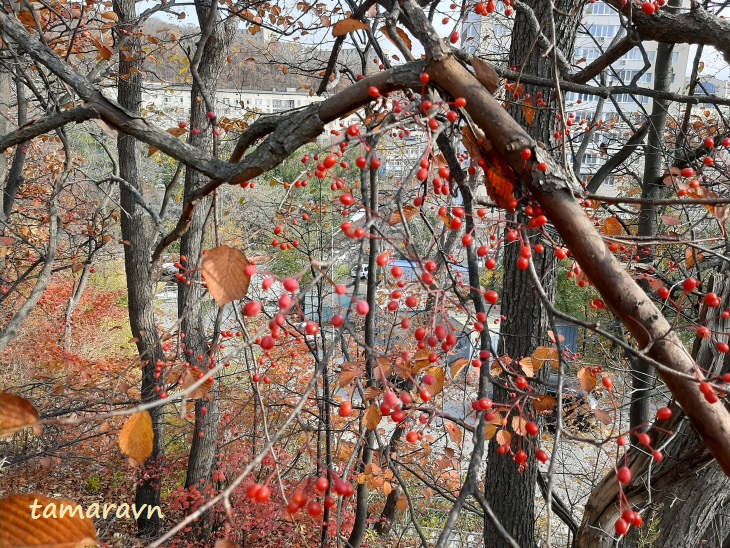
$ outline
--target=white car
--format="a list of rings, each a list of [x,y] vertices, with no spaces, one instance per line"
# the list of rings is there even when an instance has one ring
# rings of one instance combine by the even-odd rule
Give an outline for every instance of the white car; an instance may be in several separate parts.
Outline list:
[[[353,267],[350,273],[351,277],[355,278],[359,276],[362,280],[368,277],[369,266],[366,264],[360,264],[362,265],[357,265]]]

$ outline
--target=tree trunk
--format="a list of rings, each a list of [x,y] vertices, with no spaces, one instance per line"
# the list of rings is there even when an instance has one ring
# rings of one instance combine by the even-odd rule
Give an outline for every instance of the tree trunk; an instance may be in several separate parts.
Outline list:
[[[669,101],[656,99],[653,104],[651,114],[648,120],[649,126],[647,143],[644,156],[644,171],[642,185],[642,198],[649,200],[656,200],[664,195],[666,187],[662,180],[664,168],[664,136],[668,113]],[[641,430],[641,426],[651,421],[650,398],[655,379],[654,368],[644,359],[631,359],[632,390],[630,408],[630,428]],[[655,91],[669,91],[671,80],[671,60],[674,44],[659,43],[655,71]],[[638,223],[638,237],[647,240],[653,239],[657,234],[659,206],[644,202],[640,207]],[[647,245],[638,247],[639,261],[650,267],[653,266],[655,246]],[[649,290],[648,281],[640,284],[645,291]],[[677,3],[673,0],[670,5]]]
[[[159,397],[154,388],[164,386],[164,378],[155,379],[156,363],[164,357],[158,334],[154,311],[154,299],[155,285],[151,264],[152,233],[145,210],[140,207],[135,196],[126,185],[120,185],[121,225],[122,238],[130,243],[124,247],[130,325],[133,336],[138,339],[136,343],[142,366],[141,396],[143,401],[149,401]],[[154,445],[152,455],[140,472],[136,489],[135,502],[138,508],[143,504],[150,506],[160,505],[160,460],[164,454],[164,416],[162,407],[149,408],[154,434]],[[141,66],[139,41],[135,37],[128,42],[127,49],[131,56],[121,53],[119,72],[129,78],[118,78],[118,103],[132,113],[138,113],[141,100],[141,78],[139,73],[129,70]],[[133,137],[121,133],[117,139],[120,175],[129,185],[144,196],[144,191],[139,172],[139,160],[136,141]],[[139,534],[149,537],[155,537],[162,533],[162,519],[155,513],[149,519],[143,513],[137,521]],[[122,25],[133,23],[136,19],[135,0],[115,0],[114,7]]]
[[[210,100],[210,109],[215,103],[215,94],[219,77],[236,27],[233,18],[224,23],[219,20],[216,2],[196,1],[195,6],[203,32],[198,46],[202,51],[195,52],[200,56],[197,68],[199,79],[194,81],[191,91],[190,145],[210,149],[213,138],[213,128],[208,115],[208,107],[202,97],[207,96]],[[220,414],[214,388],[212,400],[200,400],[195,403],[195,423],[185,485],[187,489],[195,488],[201,491],[210,486],[215,464]],[[201,284],[193,282],[179,285],[178,308],[188,362],[206,372],[215,355],[208,347],[208,338],[201,303],[204,291]],[[187,267],[197,267],[201,264],[206,222],[212,202],[211,197],[206,197],[195,208],[189,229],[181,240],[180,254],[187,257]],[[185,175],[184,202],[188,202],[191,195],[201,186],[208,182],[208,178],[191,169],[187,169]],[[198,534],[205,534],[211,525],[204,519]],[[198,136],[192,133],[193,128],[199,130]]]
[[[485,495],[498,519],[520,546],[527,548],[535,546],[535,526],[534,503],[538,471],[531,446],[526,446],[529,466],[521,473],[510,457],[497,455],[498,443],[494,437],[489,443],[485,487]],[[522,242],[518,240],[504,247],[504,276],[502,294],[502,313],[506,318],[500,326],[500,354],[506,354],[515,359],[531,355],[536,347],[547,343],[548,320],[538,294],[534,289],[528,272],[517,269],[516,264],[521,255]],[[533,32],[528,14],[518,9],[508,60],[511,66],[521,66],[525,73],[548,78],[554,78],[552,54],[544,58],[539,48],[533,46]],[[533,123],[528,123],[522,106],[518,104],[511,108],[510,114],[525,127],[534,139],[563,146],[554,136],[557,127],[556,112],[551,109],[536,109]],[[557,49],[567,57],[571,58],[579,18],[564,16],[574,8],[573,1],[561,0],[555,3],[554,21]],[[532,253],[535,268],[549,297],[553,300],[557,280],[550,246],[542,254]],[[496,547],[506,546],[506,542],[491,520],[485,518],[484,531],[485,546]],[[549,4],[532,0],[527,3],[541,22],[551,15],[545,12]],[[494,402],[505,402],[509,400],[508,392],[495,385],[493,395]],[[535,98],[540,91],[548,98],[552,90],[526,86],[524,92]],[[550,36],[549,25],[544,32]],[[520,216],[520,222],[527,219]]]

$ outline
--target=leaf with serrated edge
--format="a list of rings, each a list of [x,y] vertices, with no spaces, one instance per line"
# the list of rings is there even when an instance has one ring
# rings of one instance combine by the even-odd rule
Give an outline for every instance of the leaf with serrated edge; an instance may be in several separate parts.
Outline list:
[[[365,412],[363,420],[365,426],[370,432],[376,429],[382,418],[382,414],[377,404],[371,404]]]
[[[524,436],[526,435],[526,425],[527,421],[523,417],[519,416],[513,416],[512,421],[512,428],[517,435]]]
[[[533,371],[538,372],[547,362],[553,367],[557,369],[559,364],[559,356],[557,348],[543,346],[536,348],[532,355],[532,359]]]
[[[553,397],[548,395],[538,395],[533,398],[532,403],[534,409],[539,413],[545,413],[555,408],[557,404],[557,400]]]
[[[93,520],[85,517],[83,507],[68,499],[52,499],[36,493],[13,495],[0,499],[0,515],[2,519],[0,530],[0,545],[4,548],[44,547],[61,548],[79,548],[90,545],[96,545],[96,533]],[[49,506],[55,509],[55,517],[45,517],[43,510]],[[30,508],[35,508],[35,515],[43,515],[42,519],[34,519]]]
[[[223,245],[207,251],[203,257],[201,268],[206,284],[211,295],[221,307],[235,300],[244,298],[247,294],[250,281],[250,277],[246,274],[245,269],[249,263],[244,254],[239,250]]]
[[[496,439],[499,445],[508,445],[511,443],[512,437],[511,433],[507,430],[501,429],[496,433]]]
[[[485,425],[485,440],[489,440],[495,436],[499,428],[496,425],[492,424],[489,424]]]

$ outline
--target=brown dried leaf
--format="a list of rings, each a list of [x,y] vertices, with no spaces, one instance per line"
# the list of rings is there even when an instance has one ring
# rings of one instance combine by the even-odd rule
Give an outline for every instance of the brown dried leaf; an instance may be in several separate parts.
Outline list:
[[[461,446],[463,435],[462,431],[460,427],[454,423],[449,421],[444,421],[444,427],[449,436],[450,440],[459,446]]]
[[[357,19],[351,18],[346,18],[335,23],[332,27],[332,32],[334,37],[338,37],[358,30],[366,30],[370,28],[368,25]]]
[[[513,416],[512,423],[512,430],[518,435],[523,436],[527,435],[526,428],[527,421],[523,417],[519,416]]]
[[[454,362],[451,366],[450,371],[452,379],[456,379],[460,373],[469,363],[469,359],[459,359]]]
[[[418,208],[412,205],[402,205],[403,216],[401,214],[400,210],[395,210],[392,214],[389,223],[392,227],[393,226],[402,222],[404,216],[406,220],[408,220],[417,215],[419,210]]]
[[[612,417],[606,412],[597,408],[593,410],[593,411],[596,417],[603,423],[607,425],[610,425],[613,421]]]
[[[122,452],[136,461],[141,464],[145,462],[153,452],[153,445],[154,435],[152,427],[152,421],[149,413],[147,410],[131,415],[120,432],[119,437],[119,445]]]
[[[103,12],[101,15],[102,18],[105,19],[112,21],[118,21],[118,16],[115,12],[111,11],[106,11],[108,12]]]
[[[475,71],[475,75],[478,81],[493,95],[494,95],[498,87],[499,81],[499,77],[491,65],[487,62],[475,56],[476,57],[472,57],[471,64]]]
[[[185,129],[178,127],[173,127],[166,130],[169,134],[175,137],[179,137],[184,134],[187,133],[187,129]],[[150,157],[160,150],[158,148],[150,145],[148,155]]]
[[[34,426],[38,421],[40,417],[38,412],[32,404],[26,399],[16,395],[8,393],[0,393],[0,439],[29,426]]]
[[[402,28],[396,27],[395,29],[398,36],[402,41],[409,51],[412,50],[412,43],[410,38],[406,32]],[[380,27],[380,32],[386,36],[392,43],[398,47],[397,41],[391,35],[389,30],[386,26]]]
[[[73,501],[66,499],[52,499],[36,493],[13,495],[0,499],[0,516],[2,516],[2,527],[0,527],[0,545],[4,548],[39,547],[58,548],[79,548],[89,545],[96,545],[96,533],[92,519],[85,518],[83,513],[84,509]],[[49,506],[55,509],[55,514],[60,517],[45,517],[43,510]],[[36,508],[36,515],[43,515],[42,519],[34,519],[30,508]]]
[[[401,496],[396,503],[396,507],[399,511],[404,512],[408,507],[408,502],[406,496]]]
[[[365,389],[363,399],[364,402],[368,402],[374,400],[382,394],[382,390],[376,387],[369,387]]]
[[[536,372],[546,364],[548,364],[555,369],[559,369],[559,356],[557,348],[541,346],[541,347],[536,348],[532,355],[532,360],[533,370]]]
[[[531,357],[527,357],[520,360],[520,365],[525,376],[528,377],[534,377],[534,366],[533,361]]]
[[[241,251],[224,245],[207,251],[203,257],[202,264],[202,272],[210,294],[221,307],[235,300],[241,299],[246,296],[251,278],[244,271],[249,262]]]
[[[416,374],[425,369],[431,365],[431,363],[428,358],[430,354],[430,351],[426,349],[419,349],[416,353],[415,359],[410,362],[410,367],[413,374]]]
[[[354,371],[344,371],[340,374],[339,383],[340,388],[343,388],[353,382],[356,378],[360,376],[362,372],[359,370]]]
[[[382,488],[383,493],[386,497],[387,496],[392,492],[392,486],[390,482],[384,482]]]
[[[663,215],[662,214],[661,219],[663,223],[669,226],[677,226],[682,224],[682,222],[680,218],[676,216],[667,215]]]
[[[214,548],[237,548],[237,546],[233,541],[226,539],[217,539],[214,545]]]
[[[577,376],[580,383],[581,388],[586,392],[590,392],[596,387],[597,383],[597,375],[590,369],[592,368],[584,367],[578,371]]]
[[[499,445],[508,445],[511,443],[512,437],[511,433],[504,429],[500,429],[496,435],[496,439]]]
[[[605,221],[603,226],[600,231],[606,235],[613,236],[625,234],[623,228],[618,220],[614,217],[608,217]]]
[[[554,409],[557,405],[557,401],[554,397],[547,395],[539,395],[534,397],[532,401],[533,408],[539,413],[546,413]]]
[[[434,384],[426,386],[426,389],[430,392],[433,397],[442,391],[444,387],[445,375],[444,370],[440,367],[431,367],[425,373],[432,375],[435,379]]]
[[[489,440],[494,437],[497,432],[499,428],[496,425],[492,424],[488,424],[486,425],[485,426],[485,440]]]
[[[364,416],[364,425],[370,432],[376,429],[382,418],[382,414],[377,404],[371,404],[366,410]]]
[[[532,125],[534,121],[536,115],[535,102],[531,100],[524,100],[522,106],[523,112],[528,125]]]
[[[472,131],[471,126],[465,125],[462,129],[462,143],[467,150],[471,158],[475,161],[482,157],[482,150],[479,143],[485,139],[485,135],[479,128],[475,128],[476,134]]]

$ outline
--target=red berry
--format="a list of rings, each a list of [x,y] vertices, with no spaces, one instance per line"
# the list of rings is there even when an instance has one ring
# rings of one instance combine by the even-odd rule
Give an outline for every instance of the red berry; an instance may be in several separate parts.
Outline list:
[[[522,465],[526,462],[528,457],[525,451],[523,450],[519,450],[515,453],[514,460],[518,465]]]
[[[652,15],[656,10],[656,5],[652,3],[648,2],[647,2],[642,5],[642,12],[648,15]]]
[[[380,96],[380,93],[378,88],[374,86],[369,86],[368,91],[369,95],[373,98],[376,98]]]
[[[261,309],[261,303],[254,301],[244,304],[243,311],[244,315],[248,317],[252,317],[256,316],[260,313]]]
[[[456,44],[459,40],[460,36],[458,32],[454,31],[450,36],[450,38],[449,39],[452,44]]]
[[[663,300],[667,299],[670,295],[670,290],[666,287],[661,287],[657,292],[659,297]]]
[[[616,476],[618,481],[622,484],[628,484],[632,478],[632,474],[629,468],[623,467],[618,469]]]
[[[365,301],[360,301],[359,300],[356,306],[356,310],[359,315],[363,316],[367,315],[370,310],[369,304]]]
[[[523,159],[524,160],[528,160],[532,155],[532,151],[528,148],[524,148],[521,152],[521,156]]]
[[[531,436],[536,436],[539,432],[539,428],[537,424],[531,421],[526,423],[525,428],[526,433]]]
[[[667,420],[672,417],[672,410],[668,407],[662,407],[664,408],[660,408],[657,412],[657,418],[660,420]]]
[[[352,413],[352,403],[349,401],[345,401],[340,405],[339,412],[339,416],[344,417],[349,417]]]
[[[455,106],[458,108],[464,108],[466,105],[466,99],[462,97],[456,98],[454,105]]]
[[[490,290],[485,293],[485,299],[486,299],[488,303],[493,304],[497,303],[499,299],[499,295],[496,291],[492,290]]]
[[[617,535],[622,536],[626,534],[628,532],[629,528],[629,524],[622,518],[617,520],[615,524],[615,530],[617,534]]]
[[[684,280],[682,285],[683,289],[685,292],[689,292],[694,291],[699,284],[699,282],[695,279],[691,277]]]

